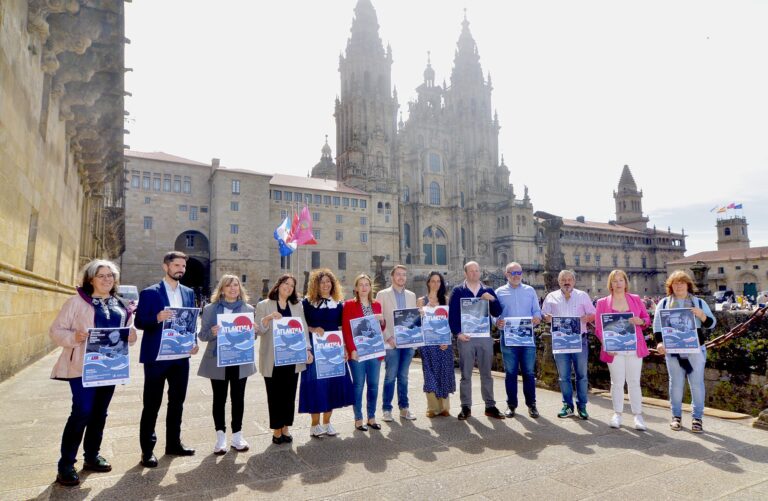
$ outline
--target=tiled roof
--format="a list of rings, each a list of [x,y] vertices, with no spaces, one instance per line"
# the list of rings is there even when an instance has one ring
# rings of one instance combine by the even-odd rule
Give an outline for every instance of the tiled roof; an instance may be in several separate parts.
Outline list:
[[[132,158],[152,160],[202,166],[206,166],[210,167],[210,164],[203,163],[162,152],[144,152],[129,150],[124,150],[124,157]]]
[[[762,259],[768,259],[768,246],[743,249],[732,249],[700,252],[677,260],[668,262],[667,264],[681,264],[694,263],[698,261],[708,262],[725,261],[738,261]]]
[[[306,189],[347,193],[362,196],[368,196],[366,192],[349,187],[335,180],[330,180],[300,176],[296,176],[281,174],[275,174],[270,181],[270,185],[289,187],[297,189]]]

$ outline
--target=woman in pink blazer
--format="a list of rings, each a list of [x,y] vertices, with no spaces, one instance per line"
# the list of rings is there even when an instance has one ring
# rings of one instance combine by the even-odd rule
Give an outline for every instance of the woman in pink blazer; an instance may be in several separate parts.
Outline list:
[[[629,293],[629,282],[626,273],[621,270],[613,270],[608,276],[608,286],[610,295],[599,300],[596,306],[596,335],[604,345],[599,358],[608,364],[611,378],[611,394],[614,410],[614,414],[610,421],[610,427],[615,428],[620,428],[624,403],[624,385],[626,381],[630,400],[631,409],[634,416],[634,428],[643,431],[647,429],[642,416],[642,394],[640,386],[640,379],[642,367],[642,361],[649,353],[642,330],[644,326],[650,325],[650,318],[639,296]],[[635,352],[606,352],[603,336],[602,314],[611,313],[632,313],[633,317],[628,320],[634,327],[637,340],[637,348]]]

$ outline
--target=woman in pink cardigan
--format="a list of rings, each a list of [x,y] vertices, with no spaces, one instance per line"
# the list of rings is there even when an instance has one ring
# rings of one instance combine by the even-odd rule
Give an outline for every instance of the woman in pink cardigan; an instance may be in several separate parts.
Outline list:
[[[624,403],[624,385],[626,380],[630,401],[631,409],[634,416],[634,428],[643,431],[647,429],[642,416],[642,395],[640,384],[642,361],[649,353],[642,330],[643,326],[650,325],[650,318],[640,297],[629,293],[629,282],[626,273],[621,270],[613,270],[608,277],[608,287],[611,295],[598,300],[596,307],[596,336],[603,342],[602,314],[613,313],[631,312],[634,316],[628,320],[634,326],[637,340],[637,348],[635,352],[606,352],[604,346],[599,358],[608,364],[611,378],[611,394],[614,410],[614,414],[610,421],[610,427],[615,428],[620,428]]]

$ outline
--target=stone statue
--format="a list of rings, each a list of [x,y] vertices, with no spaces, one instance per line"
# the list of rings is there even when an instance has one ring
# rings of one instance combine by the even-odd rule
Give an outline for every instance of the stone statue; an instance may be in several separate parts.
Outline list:
[[[698,261],[689,267],[694,275],[694,284],[699,292],[699,296],[703,298],[714,312],[715,306],[715,299],[708,287],[707,280],[707,275],[710,268],[707,264],[701,261]]]
[[[372,256],[375,263],[374,282],[373,284],[375,292],[386,288],[386,280],[384,276],[383,269],[383,260],[386,258],[383,256]]]
[[[543,223],[547,244],[547,248],[545,256],[545,269],[544,273],[545,291],[548,293],[558,289],[559,285],[557,279],[559,272],[565,268],[565,258],[560,246],[561,230],[563,223],[562,218],[546,214]],[[536,212],[537,217],[542,217],[540,212]]]

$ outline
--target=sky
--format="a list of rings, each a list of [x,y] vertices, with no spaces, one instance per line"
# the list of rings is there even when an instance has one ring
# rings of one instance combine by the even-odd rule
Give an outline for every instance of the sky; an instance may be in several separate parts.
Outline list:
[[[748,218],[751,246],[768,246],[768,29],[768,2],[735,0],[724,1],[522,0],[374,0],[384,45],[391,44],[393,55],[392,81],[397,89],[403,118],[407,120],[407,102],[416,98],[429,50],[437,82],[448,81],[465,8],[484,73],[490,72],[494,88],[491,101],[500,119],[499,145],[517,195],[527,185],[535,210],[605,222],[616,217],[613,196],[624,164],[629,165],[639,189],[643,190],[643,211],[659,229],[685,230],[687,254],[716,249],[716,214],[710,208],[741,202],[744,210],[727,212]],[[137,0],[126,4],[126,66],[133,70],[126,75],[128,117],[126,143],[136,151],[160,151],[203,162],[218,158],[229,168],[304,175],[319,161],[326,134],[335,156],[334,100],[339,93],[338,55],[345,49],[357,0],[271,2],[179,0]]]

